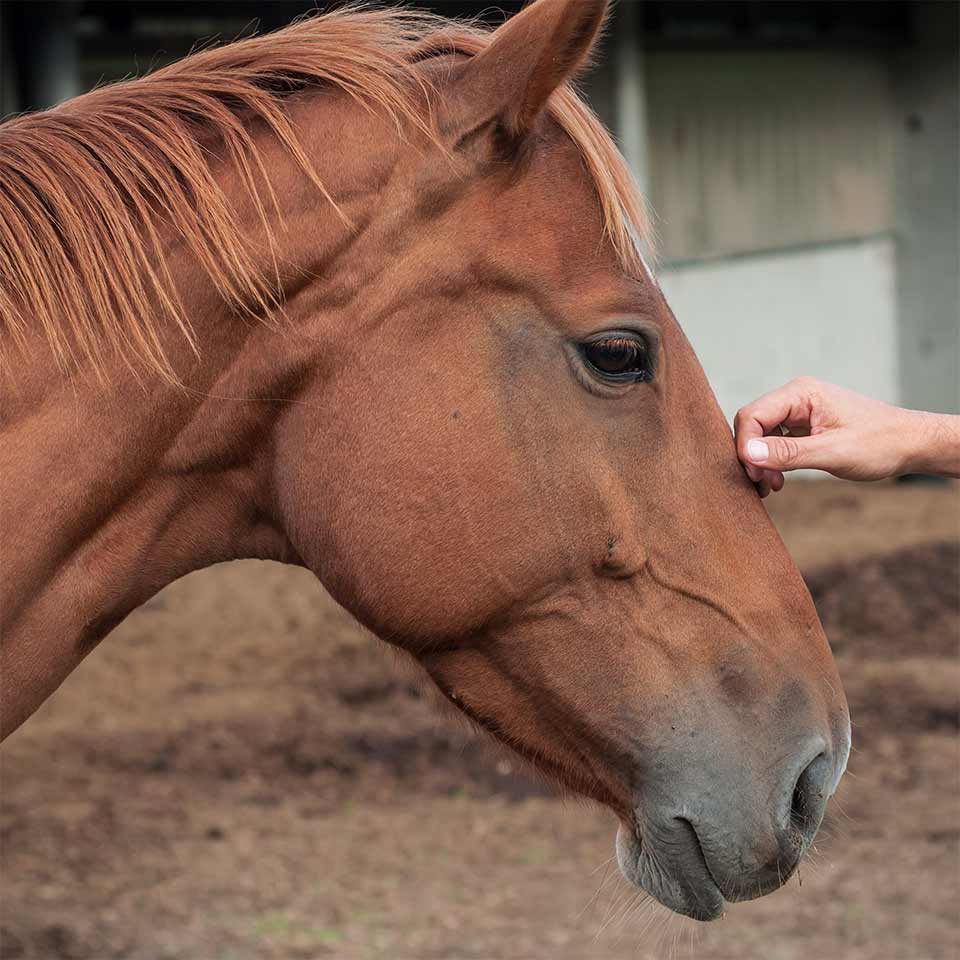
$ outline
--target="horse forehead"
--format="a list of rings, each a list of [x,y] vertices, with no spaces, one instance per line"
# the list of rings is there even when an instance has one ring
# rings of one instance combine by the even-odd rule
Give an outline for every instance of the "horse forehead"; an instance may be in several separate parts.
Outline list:
[[[491,183],[494,192],[491,213],[497,229],[492,232],[500,246],[516,253],[520,262],[534,256],[541,265],[566,275],[572,269],[582,269],[589,263],[605,269],[616,268],[616,256],[604,233],[602,212],[596,188],[573,143],[559,129],[555,134],[540,138],[510,173],[506,187],[498,189]]]
[[[565,223],[573,219],[589,219],[598,238],[602,233],[602,213],[597,189],[576,145],[559,126],[556,122],[551,120],[546,131],[531,145],[528,157],[521,166],[520,186],[529,192],[534,202],[543,208],[540,212],[548,216],[553,215],[558,223]]]

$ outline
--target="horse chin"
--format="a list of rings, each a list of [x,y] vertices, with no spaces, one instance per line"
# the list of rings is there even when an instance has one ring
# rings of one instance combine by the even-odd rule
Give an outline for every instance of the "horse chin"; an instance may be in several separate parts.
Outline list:
[[[616,836],[616,851],[619,867],[625,878],[671,910],[699,921],[712,921],[724,915],[724,898],[701,855],[693,856],[686,851],[672,863],[665,866],[666,857],[653,855],[646,850],[634,831],[621,824]]]

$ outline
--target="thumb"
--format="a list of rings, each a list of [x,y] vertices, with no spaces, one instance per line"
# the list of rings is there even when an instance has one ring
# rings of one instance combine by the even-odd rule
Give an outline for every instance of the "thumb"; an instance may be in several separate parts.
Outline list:
[[[782,436],[770,436],[748,440],[746,447],[746,456],[750,463],[763,468],[784,471],[799,469],[826,469],[827,460],[825,446],[825,438],[821,435],[801,437]]]

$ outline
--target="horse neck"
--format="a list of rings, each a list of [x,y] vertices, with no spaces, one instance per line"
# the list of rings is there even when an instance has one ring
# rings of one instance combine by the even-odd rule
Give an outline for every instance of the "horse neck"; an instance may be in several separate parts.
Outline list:
[[[270,325],[232,317],[196,263],[173,244],[168,265],[181,286],[200,349],[199,359],[174,330],[159,331],[183,388],[133,374],[121,358],[108,359],[102,383],[90,375],[65,376],[40,345],[17,361],[15,376],[0,383],[0,527],[3,531],[3,601],[0,605],[0,691],[2,736],[16,728],[116,624],[165,585],[196,569],[234,558],[263,558],[299,562],[275,517],[270,438],[278,423],[310,380],[311,347],[296,331],[281,333]],[[268,145],[266,158],[280,203],[266,224],[249,208],[250,231],[263,230],[261,249],[268,250],[267,231],[284,243],[280,256],[295,281],[291,296],[310,295],[304,277],[318,270],[343,247],[341,221],[326,234],[322,225],[334,219],[312,186],[283,153]],[[321,157],[330,184],[339,159],[329,143]],[[295,324],[304,310],[298,306],[287,321]]]
[[[202,337],[208,317],[193,318],[204,342],[203,361],[195,367],[189,389],[137,382],[126,369],[107,370],[108,388],[86,377],[66,378],[42,357],[5,392],[0,446],[3,450],[0,525],[3,530],[4,597],[0,614],[3,733],[18,725],[110,629],[162,587],[190,571],[233,557],[255,556],[291,559],[282,535],[271,525],[258,439],[266,434],[275,405],[215,399],[220,396],[268,397],[272,377],[250,361],[239,324],[236,342]]]

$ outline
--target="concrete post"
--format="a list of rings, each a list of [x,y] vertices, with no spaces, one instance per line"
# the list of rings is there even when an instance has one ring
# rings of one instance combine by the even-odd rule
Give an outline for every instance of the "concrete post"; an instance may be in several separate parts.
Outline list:
[[[8,37],[8,50],[12,50],[18,82],[20,102],[17,109],[24,110],[41,109],[52,106],[79,93],[79,71],[77,45],[77,21],[78,3],[74,0],[56,0],[56,2],[19,4],[12,8],[12,14],[6,22],[7,30],[13,35]]]
[[[647,109],[645,75],[643,59],[642,10],[639,0],[623,0],[617,9],[613,28],[614,34],[613,57],[617,131],[622,151],[629,163],[644,195],[649,196],[649,170],[647,136]]]
[[[949,412],[960,410],[960,211],[960,143],[958,89],[960,85],[960,63],[958,59],[958,7],[955,3],[917,2],[910,5],[914,30],[911,47],[895,59],[893,74],[897,100],[898,142],[896,174],[896,218],[901,402],[912,407]]]

